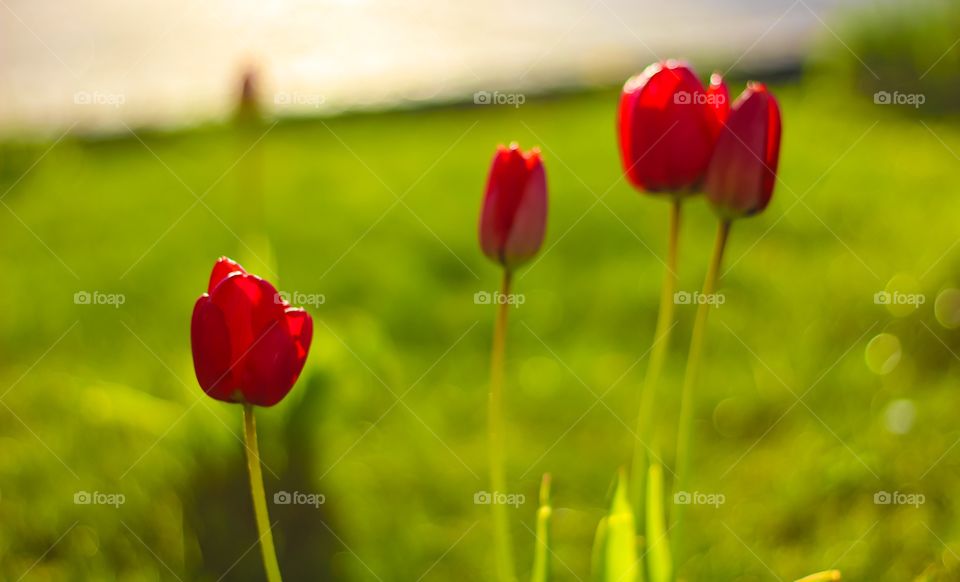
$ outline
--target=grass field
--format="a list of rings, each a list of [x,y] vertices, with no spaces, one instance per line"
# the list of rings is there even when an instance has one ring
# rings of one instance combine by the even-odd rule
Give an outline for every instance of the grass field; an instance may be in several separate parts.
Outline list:
[[[219,580],[260,580],[261,568],[240,443],[241,409],[205,398],[193,377],[188,332],[191,309],[217,256],[230,254],[283,289],[325,301],[309,307],[317,328],[305,374],[286,401],[259,414],[267,490],[323,494],[321,506],[271,505],[281,563],[288,580],[487,580],[492,567],[489,508],[472,501],[486,485],[485,409],[493,309],[474,303],[474,293],[496,289],[499,272],[477,249],[476,224],[484,181],[495,145],[513,140],[543,149],[550,189],[550,215],[544,252],[517,276],[516,289],[527,301],[511,313],[506,373],[510,484],[527,501],[511,513],[522,575],[530,569],[538,480],[549,470],[554,478],[556,580],[587,580],[593,531],[607,507],[616,470],[630,459],[639,389],[653,332],[665,248],[667,202],[635,193],[621,178],[614,133],[615,89],[528,101],[521,108],[472,106],[262,124],[257,128],[210,126],[182,132],[0,146],[0,263],[7,274],[0,334],[0,578],[35,580]],[[712,313],[697,410],[693,483],[698,492],[723,494],[722,506],[691,506],[678,573],[687,580],[791,580],[835,565],[851,580],[909,580],[927,570],[948,579],[959,570],[957,376],[960,335],[938,323],[933,307],[939,291],[959,285],[960,127],[950,119],[919,119],[896,108],[805,83],[776,87],[785,120],[779,185],[765,214],[735,223],[721,286],[727,301]],[[665,461],[671,466],[679,387],[694,308],[682,305],[656,414]],[[716,223],[699,198],[685,206],[680,289],[699,289]],[[876,291],[923,293],[921,308],[898,311],[873,303]],[[881,332],[899,338],[898,354],[875,342],[871,356],[893,370],[882,376],[868,367],[867,344]],[[878,491],[922,494],[925,502],[916,506],[874,503]],[[77,305],[75,292],[123,294],[123,305]],[[120,506],[74,503],[79,491],[124,495]]]

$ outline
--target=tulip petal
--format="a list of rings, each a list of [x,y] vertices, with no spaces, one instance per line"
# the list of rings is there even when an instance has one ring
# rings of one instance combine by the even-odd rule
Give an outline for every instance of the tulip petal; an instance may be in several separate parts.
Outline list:
[[[520,202],[515,212],[503,255],[504,263],[510,268],[514,268],[531,258],[539,249],[545,236],[547,205],[547,193],[546,178],[543,163],[538,155],[528,159],[528,175]]]
[[[288,330],[290,335],[294,340],[297,346],[297,357],[302,360],[306,358],[312,338],[313,328],[313,324],[311,316],[304,310],[300,308],[288,308],[285,314]]]
[[[220,400],[233,401],[236,390],[236,385],[231,370],[231,344],[228,329],[222,312],[211,300],[209,296],[205,294],[197,300],[193,312],[191,324],[191,346],[195,372],[201,388],[210,396]]]
[[[708,107],[713,114],[712,119],[715,136],[719,134],[729,115],[731,105],[728,87],[720,73],[714,73],[711,77],[709,86],[707,90],[707,103]]]
[[[212,294],[217,285],[218,285],[231,274],[235,272],[246,273],[242,266],[227,257],[220,257],[214,265],[210,278],[208,286],[208,293]]]
[[[772,193],[776,179],[778,167],[782,128],[781,123],[781,115],[778,103],[774,97],[770,94],[767,101],[768,109],[768,121],[767,140],[764,159],[766,169],[763,180],[762,189],[766,194],[768,200]]]
[[[289,392],[299,375],[298,360],[298,347],[289,332],[285,320],[275,320],[256,337],[248,352],[241,359],[244,375],[244,395],[247,400],[255,405],[268,407],[277,403]]]

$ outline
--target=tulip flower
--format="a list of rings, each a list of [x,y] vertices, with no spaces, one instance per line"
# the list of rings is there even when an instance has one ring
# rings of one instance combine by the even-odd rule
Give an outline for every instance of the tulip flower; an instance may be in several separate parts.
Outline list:
[[[214,265],[207,291],[196,302],[193,313],[191,332],[194,365],[198,381],[208,395],[221,401],[245,403],[268,407],[277,403],[289,392],[303,369],[312,335],[312,319],[303,309],[291,307],[269,282],[248,273],[238,264],[224,256]]]
[[[633,186],[642,191],[668,194],[672,199],[668,231],[666,274],[663,281],[654,339],[641,394],[632,468],[632,502],[641,509],[647,472],[646,443],[650,441],[656,390],[669,347],[671,331],[674,325],[674,295],[677,285],[678,246],[682,198],[697,191],[702,183],[717,138],[729,111],[729,92],[721,75],[714,72],[706,89],[689,65],[681,61],[669,60],[650,65],[640,74],[628,80],[624,86],[619,105],[619,145],[625,176]]]
[[[268,582],[280,582],[280,573],[273,542],[262,477],[253,406],[273,406],[289,392],[303,369],[312,336],[312,319],[304,310],[291,307],[270,283],[245,271],[240,265],[224,256],[215,263],[206,291],[195,303],[191,327],[191,340],[195,371],[200,386],[209,396],[222,401],[244,404],[244,432],[251,489],[263,560]]]
[[[500,146],[494,158],[488,179],[479,226],[479,236],[481,248],[486,256],[511,271],[534,256],[543,242],[546,224],[547,202],[546,177],[539,150],[535,148],[526,153],[520,150],[517,144],[511,144],[509,148]]]
[[[776,100],[763,84],[754,83],[749,85],[737,100],[717,141],[714,154],[708,169],[705,185],[706,194],[713,207],[722,218],[729,219],[753,215],[765,209],[770,200],[776,178],[781,135],[780,111]]]
[[[536,254],[542,244],[546,227],[547,195],[545,171],[538,149],[525,153],[514,143],[508,148],[500,146],[495,155],[488,179],[479,224],[479,243],[484,254],[503,268],[502,280],[495,321],[491,359],[491,375],[488,417],[488,435],[491,487],[494,494],[505,492],[503,393],[508,298],[513,271]],[[516,582],[507,514],[504,504],[493,503],[492,508],[494,523],[494,550],[497,579],[501,582]]]
[[[709,89],[705,88],[687,63],[671,60],[650,65],[643,73],[628,80],[624,86],[619,106],[619,138],[621,158],[626,176],[637,189],[654,193],[664,192],[679,195],[693,192],[699,187],[710,160],[714,144],[729,106],[726,86],[718,73],[713,75]]]

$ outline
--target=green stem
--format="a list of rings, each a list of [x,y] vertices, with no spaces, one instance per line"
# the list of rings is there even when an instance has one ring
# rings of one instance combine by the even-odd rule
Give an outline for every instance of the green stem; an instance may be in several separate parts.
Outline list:
[[[244,438],[247,455],[247,464],[257,527],[266,576],[268,582],[282,582],[272,536],[272,529],[270,525],[260,464],[260,457],[256,433],[256,426],[252,404],[244,403]]]
[[[511,273],[505,269],[503,275],[501,291],[504,298],[498,303],[494,328],[491,361],[491,378],[488,417],[490,471],[491,487],[491,504],[494,522],[494,541],[498,580],[502,582],[515,582],[512,548],[506,505],[496,502],[497,493],[507,494],[504,464],[504,452],[505,448],[503,402],[504,366],[508,305],[505,297],[510,291]]]
[[[634,508],[638,515],[642,515],[644,492],[644,482],[647,471],[647,447],[652,445],[653,430],[651,426],[659,380],[668,351],[670,336],[674,323],[674,296],[678,280],[678,243],[681,218],[681,202],[679,197],[672,199],[668,235],[668,249],[666,271],[662,286],[654,338],[650,351],[650,357],[642,390],[636,430],[631,481]],[[641,518],[637,523],[644,523]]]
[[[694,406],[694,390],[698,377],[708,315],[711,306],[709,302],[701,300],[698,305],[689,350],[681,396],[681,404],[678,431],[676,460],[677,470],[673,493],[686,490],[689,470],[691,437]],[[721,220],[719,223],[712,256],[703,285],[703,295],[710,295],[714,293],[718,279],[724,251],[727,242],[731,224],[729,220]],[[684,505],[675,505],[677,532],[673,539],[682,540],[679,530]]]

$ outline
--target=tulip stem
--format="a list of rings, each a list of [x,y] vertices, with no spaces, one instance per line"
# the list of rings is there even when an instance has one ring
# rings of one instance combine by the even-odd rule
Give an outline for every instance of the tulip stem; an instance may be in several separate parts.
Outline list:
[[[704,298],[698,302],[696,316],[692,333],[681,396],[681,404],[678,431],[676,460],[677,466],[674,493],[686,490],[689,475],[690,447],[694,406],[694,390],[698,377],[708,315],[712,302]],[[718,227],[712,257],[705,277],[702,294],[706,296],[711,295],[715,292],[724,251],[728,238],[731,225],[730,220],[720,220]],[[673,539],[681,540],[679,529],[684,505],[675,505],[676,517],[674,521],[678,530]]]
[[[635,512],[640,516],[643,510],[644,486],[647,469],[646,453],[654,434],[651,425],[659,380],[668,350],[671,332],[674,324],[674,296],[678,280],[678,243],[681,218],[681,201],[679,197],[674,197],[671,203],[671,208],[668,235],[668,249],[666,271],[662,286],[654,338],[650,351],[650,357],[642,390],[635,437],[631,484],[633,493],[632,498]],[[643,523],[643,519],[638,519],[638,523]]]
[[[502,297],[496,307],[496,315],[494,327],[491,360],[491,374],[488,417],[488,428],[491,494],[491,502],[494,524],[494,535],[497,576],[501,582],[514,582],[516,578],[514,571],[511,539],[507,513],[507,506],[496,501],[498,494],[506,494],[506,484],[504,462],[504,429],[505,425],[503,407],[504,360],[507,324],[508,303],[505,297],[510,293],[511,273],[505,268],[503,275],[501,290]]]
[[[272,535],[272,526],[270,526],[260,462],[260,457],[257,439],[255,418],[252,404],[244,403],[244,438],[247,457],[247,464],[257,527],[266,576],[268,582],[281,582],[281,577]]]

